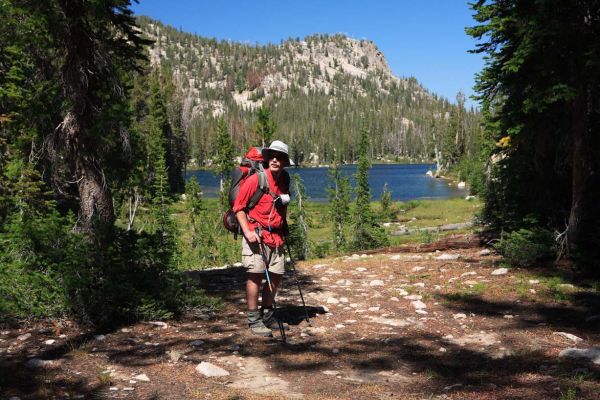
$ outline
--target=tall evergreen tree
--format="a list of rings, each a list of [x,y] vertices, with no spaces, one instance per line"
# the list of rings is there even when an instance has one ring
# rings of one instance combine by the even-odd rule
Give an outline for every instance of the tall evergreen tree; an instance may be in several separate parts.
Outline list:
[[[369,132],[364,124],[361,133],[356,177],[356,197],[354,215],[354,222],[353,237],[350,243],[351,248],[358,250],[381,247],[390,244],[384,231],[377,223],[370,203],[371,197],[370,186],[368,180],[368,171],[371,165],[369,157]]]
[[[226,207],[228,203],[228,197],[230,182],[228,178],[230,173],[234,166],[234,150],[232,141],[227,124],[224,118],[220,118],[217,122],[217,141],[216,145],[217,149],[217,153],[214,159],[216,171],[220,178],[220,198],[222,207]]]
[[[509,1],[479,1],[473,5],[478,25],[466,31],[480,41],[475,52],[486,53],[487,64],[477,78],[477,88],[486,120],[486,134],[498,144],[490,153],[491,174],[485,194],[485,217],[498,227],[509,230],[518,229],[533,218],[539,226],[559,231],[572,251],[598,251],[600,243],[600,217],[597,205],[600,201],[600,136],[593,133],[600,128],[600,46],[600,2],[589,0],[545,0],[533,2]]]
[[[330,187],[328,188],[329,214],[333,224],[333,238],[334,244],[337,249],[342,249],[346,246],[347,242],[345,230],[350,218],[351,187],[349,177],[343,177],[341,174],[341,168],[339,162],[335,162],[330,168],[329,173]]]
[[[260,140],[262,141],[262,146],[265,147],[269,145],[272,139],[274,133],[276,129],[276,125],[271,116],[271,112],[266,106],[261,106],[257,112],[257,120],[255,124],[255,132]]]

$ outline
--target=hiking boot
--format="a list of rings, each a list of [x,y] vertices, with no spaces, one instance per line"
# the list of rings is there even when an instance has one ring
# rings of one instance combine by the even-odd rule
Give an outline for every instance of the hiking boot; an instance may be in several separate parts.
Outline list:
[[[247,313],[247,319],[249,327],[252,333],[259,336],[267,337],[271,337],[272,335],[271,329],[266,327],[261,317],[261,314],[259,310],[249,310]]]
[[[279,329],[279,319],[276,318],[275,314],[275,310],[271,308],[261,308],[262,314],[262,319],[266,327],[275,330]],[[283,326],[284,330],[289,330],[289,325],[284,322],[280,322]]]

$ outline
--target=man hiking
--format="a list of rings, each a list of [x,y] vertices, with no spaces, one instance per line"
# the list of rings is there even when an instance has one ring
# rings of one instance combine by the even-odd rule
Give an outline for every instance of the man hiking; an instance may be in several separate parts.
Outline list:
[[[288,146],[280,140],[274,140],[269,147],[262,150],[265,167],[265,172],[268,182],[269,193],[265,193],[254,207],[248,210],[248,203],[252,196],[259,189],[259,174],[254,174],[243,182],[233,206],[233,210],[239,223],[243,235],[242,244],[242,263],[247,270],[246,295],[248,308],[247,315],[248,324],[253,334],[267,337],[272,335],[271,329],[275,329],[280,325],[274,314],[274,297],[284,274],[285,257],[284,252],[285,230],[287,226],[286,217],[287,205],[290,201],[289,190],[290,175],[283,169],[292,164],[288,154]],[[266,269],[268,273],[269,282],[265,282],[261,290],[261,283]],[[258,309],[259,291],[262,291],[262,308]]]

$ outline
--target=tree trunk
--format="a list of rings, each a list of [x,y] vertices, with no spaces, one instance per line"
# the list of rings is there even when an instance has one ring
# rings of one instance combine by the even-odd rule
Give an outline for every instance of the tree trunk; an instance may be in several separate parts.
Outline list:
[[[91,161],[82,156],[77,156],[75,164],[75,172],[80,199],[79,220],[79,231],[92,232],[99,228],[107,228],[113,225],[115,221],[115,217],[111,192],[106,183],[102,171]],[[101,226],[94,226],[99,223]]]
[[[579,90],[577,95],[573,102],[572,141],[572,152],[571,156],[572,172],[571,205],[567,231],[567,241],[569,250],[572,251],[581,248],[584,237],[584,220],[586,216],[587,208],[587,200],[586,195],[588,190],[589,166],[588,131],[586,93],[585,85]]]

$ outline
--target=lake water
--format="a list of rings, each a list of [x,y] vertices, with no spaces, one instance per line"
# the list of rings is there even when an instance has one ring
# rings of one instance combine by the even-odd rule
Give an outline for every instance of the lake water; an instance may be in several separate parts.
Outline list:
[[[433,178],[426,175],[427,170],[434,170],[435,166],[427,164],[386,164],[382,165],[373,165],[369,171],[369,181],[373,200],[379,200],[383,187],[386,182],[392,193],[393,201],[404,201],[416,199],[427,199],[464,197],[468,194],[468,190],[458,188],[454,185],[450,186],[446,180]],[[304,183],[308,197],[311,201],[327,202],[327,189],[329,182],[327,167],[319,168],[287,168],[290,175],[299,174]],[[205,197],[216,197],[219,189],[219,178],[208,171],[188,171],[186,179],[194,175],[200,184]],[[354,187],[353,176],[356,172],[356,165],[345,165],[341,167],[342,175],[351,177],[351,183]]]

